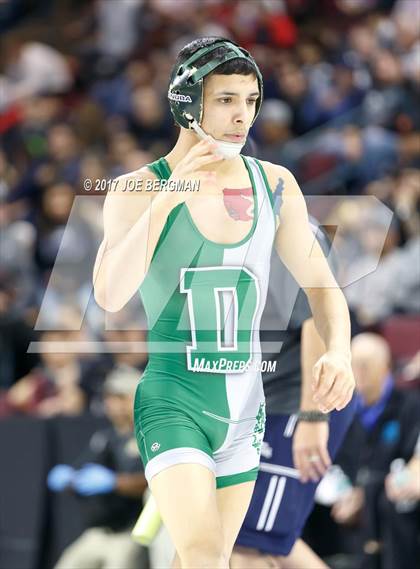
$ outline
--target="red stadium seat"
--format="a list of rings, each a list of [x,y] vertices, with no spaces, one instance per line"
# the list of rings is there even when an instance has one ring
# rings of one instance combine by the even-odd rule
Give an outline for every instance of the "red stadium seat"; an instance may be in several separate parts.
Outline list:
[[[414,356],[420,349],[420,315],[399,315],[391,317],[384,322],[381,327],[381,333],[389,343],[394,360],[408,359]]]

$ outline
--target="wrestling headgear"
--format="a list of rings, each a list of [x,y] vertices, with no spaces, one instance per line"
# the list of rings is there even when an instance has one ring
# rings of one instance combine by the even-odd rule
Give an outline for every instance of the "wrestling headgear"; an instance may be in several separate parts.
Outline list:
[[[171,111],[176,122],[181,126],[188,129],[194,129],[200,137],[206,136],[200,127],[203,113],[203,79],[221,65],[229,60],[241,58],[251,63],[258,81],[260,95],[256,103],[254,122],[260,109],[263,95],[263,85],[261,73],[255,61],[248,51],[240,47],[234,42],[222,38],[214,40],[210,45],[200,48],[185,61],[174,68],[169,85],[168,95]],[[213,52],[223,46],[227,50],[221,55],[216,55],[204,64],[197,66],[196,62],[204,56]],[[233,157],[236,153],[235,148],[239,146],[239,151],[242,146],[235,143],[222,142],[224,147],[232,147],[230,153]],[[225,148],[228,155],[230,149]]]

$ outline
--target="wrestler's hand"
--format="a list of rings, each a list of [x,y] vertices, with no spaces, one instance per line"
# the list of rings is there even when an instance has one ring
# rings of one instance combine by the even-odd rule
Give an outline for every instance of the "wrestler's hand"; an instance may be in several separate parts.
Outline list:
[[[354,392],[355,384],[350,358],[340,352],[328,351],[318,360],[313,369],[313,380],[312,385],[313,395],[313,399],[321,411],[325,413],[330,412],[335,409],[342,410],[350,401]]]
[[[179,201],[186,201],[194,197],[206,195],[214,195],[221,194],[222,189],[218,187],[216,173],[202,168],[208,165],[223,160],[223,157],[217,153],[217,144],[209,138],[199,142],[192,147],[185,156],[175,167],[170,177],[169,181],[194,181],[196,180],[200,182],[199,187],[197,192],[189,191],[179,192],[173,192]]]
[[[305,483],[310,480],[316,482],[324,475],[331,463],[327,445],[329,433],[329,423],[325,421],[311,422],[299,421],[294,432],[292,449],[295,468],[299,471],[301,483]]]
[[[334,504],[331,511],[331,515],[337,523],[345,525],[350,525],[356,522],[357,519],[361,512],[364,505],[364,492],[362,488],[358,487],[354,487]]]

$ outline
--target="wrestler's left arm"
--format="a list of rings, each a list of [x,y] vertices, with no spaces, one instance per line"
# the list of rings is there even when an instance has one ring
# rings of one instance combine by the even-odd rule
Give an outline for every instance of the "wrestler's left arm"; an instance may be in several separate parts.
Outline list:
[[[270,186],[274,190],[281,181],[283,185],[282,202],[279,212],[279,221],[275,239],[275,248],[283,261],[307,296],[317,330],[325,345],[326,351],[313,368],[313,398],[323,412],[343,409],[350,401],[354,390],[355,384],[351,366],[351,356],[350,349],[351,333],[349,312],[345,298],[333,275],[321,248],[309,225],[306,203],[298,184],[290,171],[283,167],[264,162],[264,166]]]

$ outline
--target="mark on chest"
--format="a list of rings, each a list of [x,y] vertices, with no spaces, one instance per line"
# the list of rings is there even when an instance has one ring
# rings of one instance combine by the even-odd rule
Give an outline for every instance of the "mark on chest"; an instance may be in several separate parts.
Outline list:
[[[251,187],[246,188],[227,188],[223,189],[223,202],[230,217],[237,221],[248,221],[253,219],[253,191]]]

